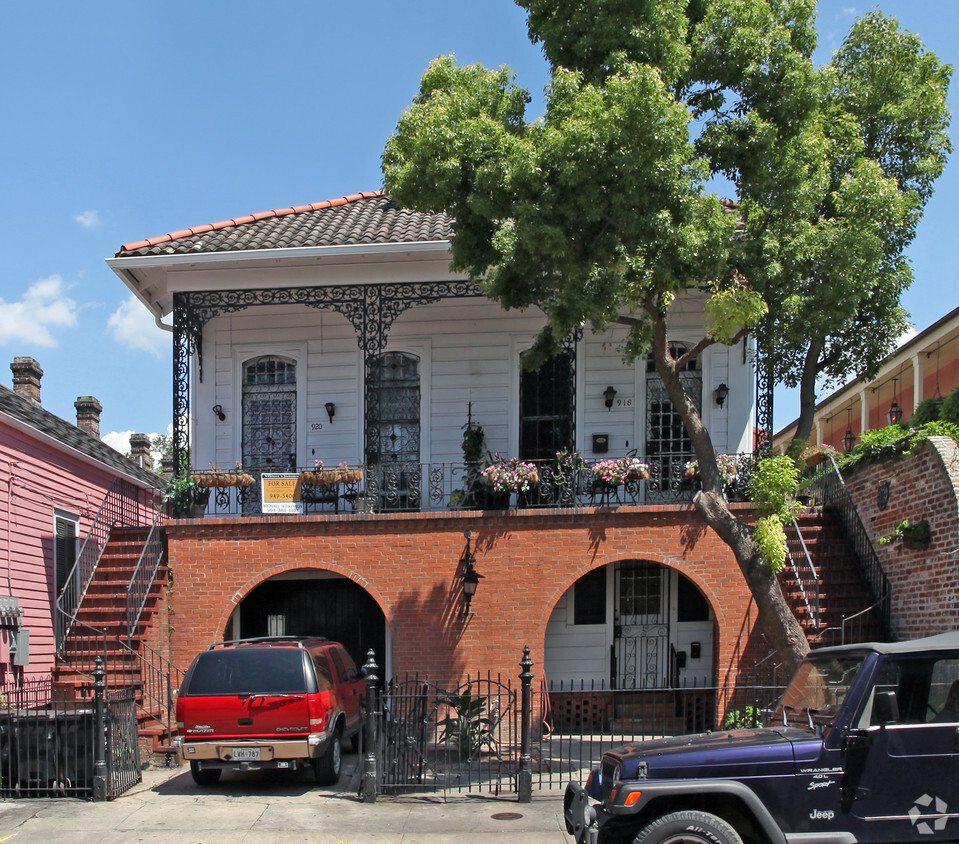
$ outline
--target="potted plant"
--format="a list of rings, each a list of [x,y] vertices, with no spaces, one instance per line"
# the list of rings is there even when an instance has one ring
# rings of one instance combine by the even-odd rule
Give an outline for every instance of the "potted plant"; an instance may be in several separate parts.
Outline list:
[[[204,516],[209,499],[210,492],[209,488],[199,486],[193,476],[182,476],[172,478],[169,482],[163,501],[169,503],[176,518],[195,518]]]
[[[486,484],[487,491],[485,497],[484,506],[488,509],[508,509],[511,495],[515,492],[519,497],[518,502],[522,506],[532,488],[541,481],[535,464],[515,458],[501,459],[498,454],[492,458],[493,462],[481,470],[480,474]]]
[[[878,542],[882,545],[898,543],[900,547],[904,546],[912,550],[922,550],[928,548],[932,537],[931,526],[928,520],[924,518],[916,522],[911,522],[906,518],[895,526],[891,535],[879,538]]]
[[[518,458],[503,460],[497,455],[492,464],[484,468],[481,473],[487,483],[496,492],[528,492],[532,486],[538,484],[540,480],[535,463],[522,461]]]
[[[454,490],[455,501],[451,495],[451,504],[465,508],[477,507],[481,509],[485,507],[486,487],[482,482],[481,465],[485,451],[485,436],[483,428],[480,424],[473,422],[471,414],[463,427],[464,432],[461,445],[465,470],[464,485],[462,490]]]
[[[620,486],[628,481],[644,480],[649,478],[648,465],[634,457],[626,457],[622,458],[603,460],[593,466],[593,471],[598,482],[610,487]]]

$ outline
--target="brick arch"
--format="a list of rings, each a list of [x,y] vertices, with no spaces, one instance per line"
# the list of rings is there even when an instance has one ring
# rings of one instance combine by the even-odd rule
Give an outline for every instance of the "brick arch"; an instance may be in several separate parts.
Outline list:
[[[720,633],[723,628],[723,623],[726,619],[722,609],[723,605],[712,587],[696,576],[689,566],[679,563],[673,558],[643,551],[633,555],[613,554],[598,558],[587,568],[579,571],[562,581],[563,585],[553,594],[549,602],[549,609],[545,616],[542,626],[543,639],[545,643],[545,631],[548,620],[559,601],[579,578],[591,571],[620,562],[631,560],[641,560],[646,562],[657,563],[669,569],[678,571],[696,585],[709,603],[714,613]]]
[[[387,629],[391,636],[393,632],[390,626],[390,615],[386,611],[383,599],[371,585],[367,579],[360,576],[355,570],[332,563],[324,566],[313,565],[289,564],[276,566],[270,569],[260,571],[256,576],[249,579],[233,593],[232,609],[218,617],[217,629],[223,631],[236,608],[258,586],[272,579],[278,575],[298,571],[331,571],[344,577],[364,589],[373,599],[383,613]]]

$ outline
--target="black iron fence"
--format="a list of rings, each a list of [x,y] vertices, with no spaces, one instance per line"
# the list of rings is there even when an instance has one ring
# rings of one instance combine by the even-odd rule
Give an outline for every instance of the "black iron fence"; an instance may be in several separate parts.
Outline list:
[[[689,684],[656,689],[614,689],[603,683],[558,683],[533,689],[532,661],[526,648],[518,677],[475,676],[450,690],[424,679],[409,676],[380,686],[372,651],[365,667],[368,688],[365,727],[360,748],[362,763],[361,798],[372,802],[379,793],[394,793],[405,789],[513,793],[522,803],[529,800],[533,789],[561,788],[571,779],[583,779],[607,749],[627,743],[666,736],[693,734],[715,729],[761,726],[781,697],[788,679],[772,655],[732,683],[721,686]]]
[[[113,799],[141,780],[134,689],[106,690],[101,668],[97,687],[89,704],[65,703],[57,698],[55,687],[50,678],[33,679],[0,687],[0,794],[7,798],[64,796],[88,799]]]

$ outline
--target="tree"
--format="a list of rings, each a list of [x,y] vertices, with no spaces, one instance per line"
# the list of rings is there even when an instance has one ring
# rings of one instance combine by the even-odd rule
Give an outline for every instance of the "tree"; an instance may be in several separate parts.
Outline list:
[[[763,189],[780,181],[784,169],[791,166],[794,149],[783,149],[766,164],[773,175],[763,182],[741,177],[732,167],[726,173],[738,183],[747,228],[774,233],[762,245],[760,260],[745,270],[750,280],[764,286],[770,313],[760,328],[761,341],[771,352],[775,379],[800,388],[800,415],[793,445],[805,444],[811,433],[818,382],[826,386],[842,381],[852,373],[872,378],[907,326],[907,315],[900,305],[900,297],[912,282],[912,270],[902,253],[915,237],[917,225],[951,148],[947,133],[949,118],[946,96],[951,69],[925,50],[917,36],[900,30],[898,22],[874,11],[857,21],[832,62],[818,73],[820,109],[801,140],[807,145],[807,174],[795,181],[803,190],[803,201],[773,202]]]
[[[525,363],[534,367],[558,350],[562,338],[587,322],[600,331],[614,321],[630,327],[623,353],[627,360],[649,353],[694,446],[703,483],[694,505],[732,550],[754,598],[767,636],[789,665],[796,666],[809,646],[749,525],[734,516],[726,504],[710,435],[680,377],[684,365],[714,343],[735,344],[760,325],[773,337],[807,255],[831,172],[850,162],[879,199],[870,198],[870,208],[890,192],[878,167],[855,156],[823,158],[832,135],[842,135],[846,149],[855,151],[856,116],[843,110],[842,85],[827,88],[812,63],[815,0],[524,0],[531,40],[541,43],[552,70],[543,119],[526,121],[527,95],[508,70],[458,65],[450,55],[433,61],[383,153],[384,185],[401,205],[453,216],[452,266],[481,282],[487,294],[507,308],[539,305],[548,319]],[[668,344],[670,309],[678,295],[706,296],[707,331],[677,359]],[[854,266],[867,258],[850,254],[838,233],[830,250],[822,248],[823,266],[830,253]],[[738,193],[732,203],[709,188],[716,174],[725,175]],[[843,180],[836,192],[850,208],[857,202],[856,185]],[[832,131],[837,113],[849,122]]]

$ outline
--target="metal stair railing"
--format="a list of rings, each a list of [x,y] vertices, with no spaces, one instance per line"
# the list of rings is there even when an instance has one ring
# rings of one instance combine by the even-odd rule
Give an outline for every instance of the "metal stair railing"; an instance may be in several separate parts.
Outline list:
[[[62,652],[64,643],[75,623],[80,606],[98,567],[112,529],[117,526],[139,526],[145,519],[145,506],[141,498],[139,487],[120,478],[114,478],[81,546],[56,602],[56,641],[58,653]]]
[[[821,634],[821,602],[820,579],[819,574],[812,560],[805,542],[797,519],[793,518],[792,525],[800,544],[802,551],[802,555],[789,554],[790,561],[801,595],[813,624],[818,639]]]
[[[127,639],[131,641],[156,578],[157,573],[165,556],[165,535],[163,531],[164,516],[161,512],[157,517],[152,526],[131,578],[127,591],[126,607]]]
[[[171,715],[174,705],[174,690],[179,690],[185,673],[154,649],[140,641],[136,649],[121,641],[118,643],[121,650],[135,659],[140,674],[141,708],[145,714],[165,728],[168,737],[173,735],[173,723]]]
[[[890,610],[891,598],[891,587],[890,582],[882,567],[877,553],[832,455],[826,455],[827,460],[819,464],[820,468],[811,475],[808,491],[823,506],[836,514],[851,544],[872,603],[867,612],[875,609],[882,639],[888,640],[891,632]]]

